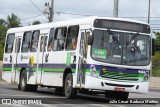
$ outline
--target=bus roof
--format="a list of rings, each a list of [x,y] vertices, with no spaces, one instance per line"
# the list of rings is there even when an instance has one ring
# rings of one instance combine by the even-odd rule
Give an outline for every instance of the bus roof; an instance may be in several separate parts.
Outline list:
[[[148,26],[148,23],[143,22],[135,20],[128,19],[122,18],[105,17],[103,17],[91,16],[91,17],[82,18],[69,20],[55,22],[42,24],[36,25],[27,26],[23,27],[11,28],[6,32],[9,33],[16,33],[26,31],[39,30],[43,29],[47,29],[57,27],[69,26],[76,25],[92,25],[94,20],[97,19],[104,19],[115,20],[119,21],[117,20],[123,21],[127,21],[136,23],[147,24]]]

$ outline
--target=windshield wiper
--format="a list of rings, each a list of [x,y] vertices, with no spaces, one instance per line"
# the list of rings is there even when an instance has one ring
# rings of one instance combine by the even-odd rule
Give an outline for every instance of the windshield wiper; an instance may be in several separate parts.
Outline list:
[[[130,45],[132,42],[134,40],[138,37],[139,33],[137,32],[131,39],[131,40],[127,42],[127,45]]]

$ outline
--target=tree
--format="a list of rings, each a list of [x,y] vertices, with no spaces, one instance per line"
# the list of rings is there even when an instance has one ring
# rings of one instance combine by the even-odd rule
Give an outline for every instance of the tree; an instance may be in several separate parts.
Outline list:
[[[31,24],[34,25],[41,24],[41,22],[39,21],[35,21]]]
[[[160,32],[152,32],[154,33],[156,37],[155,42],[155,49],[156,53],[158,51],[160,51]]]
[[[6,33],[8,28],[5,26],[0,26],[0,59],[1,61],[3,59],[3,55],[5,42]]]
[[[4,26],[8,24],[7,23],[6,20],[2,19],[0,19],[0,26]]]
[[[7,22],[8,28],[20,27],[21,21],[20,23],[20,18],[14,14],[12,12],[11,16],[8,16],[7,18]]]

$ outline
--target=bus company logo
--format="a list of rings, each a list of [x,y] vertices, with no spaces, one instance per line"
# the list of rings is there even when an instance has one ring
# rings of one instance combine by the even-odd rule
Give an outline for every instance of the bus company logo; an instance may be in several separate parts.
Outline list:
[[[23,59],[29,59],[29,57],[28,56],[24,56],[22,54],[20,58],[22,62]]]
[[[8,57],[6,57],[5,56],[4,61],[8,61]]]
[[[103,73],[105,74],[107,71],[107,69],[106,68],[102,68]]]

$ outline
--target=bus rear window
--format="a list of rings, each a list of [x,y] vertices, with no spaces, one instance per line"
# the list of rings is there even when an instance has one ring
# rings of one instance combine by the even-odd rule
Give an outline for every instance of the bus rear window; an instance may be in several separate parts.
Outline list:
[[[7,37],[6,45],[5,52],[7,53],[11,53],[13,50],[13,46],[14,42],[15,34],[9,34]]]

